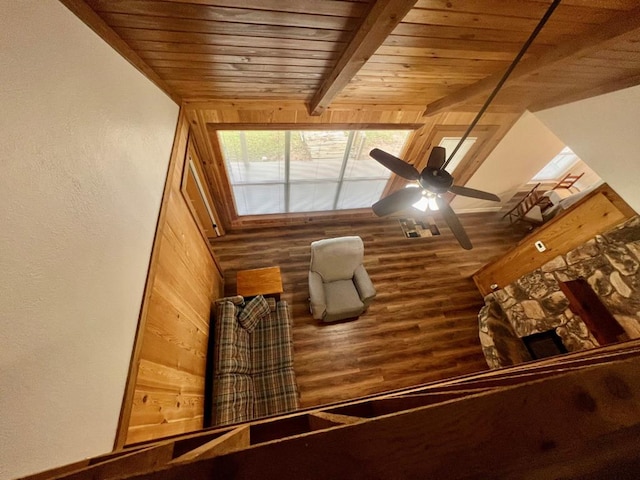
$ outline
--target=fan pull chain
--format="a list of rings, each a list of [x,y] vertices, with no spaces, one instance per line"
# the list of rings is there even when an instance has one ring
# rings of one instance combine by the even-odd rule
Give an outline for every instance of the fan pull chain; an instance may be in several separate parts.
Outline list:
[[[547,11],[529,37],[500,80],[487,99],[474,119],[469,126],[449,157],[440,169],[443,170],[451,161],[471,132],[492,101],[524,55],[531,44],[535,39],[559,4],[561,0],[554,0]]]

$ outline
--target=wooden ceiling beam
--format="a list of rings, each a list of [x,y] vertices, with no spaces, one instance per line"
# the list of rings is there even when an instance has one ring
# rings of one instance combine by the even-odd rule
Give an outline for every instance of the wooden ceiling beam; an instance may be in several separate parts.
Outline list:
[[[605,48],[615,42],[619,41],[622,37],[632,35],[640,29],[640,7],[629,11],[622,12],[606,23],[595,27],[592,31],[577,37],[572,41],[563,44],[538,57],[533,57],[522,61],[514,70],[509,78],[510,82],[573,57],[585,56],[595,51]],[[470,85],[427,105],[424,116],[430,116],[456,107],[482,94],[489,92],[498,82],[503,75],[502,71]]]
[[[64,5],[100,37],[159,88],[173,100],[176,104],[181,105],[182,99],[157,73],[154,69],[150,66],[83,0],[59,0]]]
[[[309,105],[309,115],[321,115],[331,102],[350,81],[360,69],[382,44],[387,37],[413,7],[417,0],[376,0],[366,15],[331,72],[324,81],[313,97]]]
[[[545,99],[533,104],[529,105],[528,110],[535,112],[546,109],[589,98],[600,95],[635,86],[640,84],[640,71],[628,76],[623,77],[613,82],[608,82],[586,89],[577,91],[573,90],[554,97]]]

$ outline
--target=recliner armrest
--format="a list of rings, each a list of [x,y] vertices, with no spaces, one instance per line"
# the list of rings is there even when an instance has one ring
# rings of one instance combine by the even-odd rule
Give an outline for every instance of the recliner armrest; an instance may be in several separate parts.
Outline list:
[[[313,318],[319,320],[323,319],[326,311],[326,301],[322,277],[317,273],[309,270],[309,287],[311,311]]]
[[[360,298],[367,307],[376,295],[376,291],[366,270],[362,264],[355,269],[353,280],[360,297]]]

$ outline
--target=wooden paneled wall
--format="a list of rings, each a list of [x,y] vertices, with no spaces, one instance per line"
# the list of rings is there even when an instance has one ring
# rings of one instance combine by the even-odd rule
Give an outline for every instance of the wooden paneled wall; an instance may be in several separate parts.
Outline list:
[[[450,112],[424,117],[424,107],[412,105],[383,105],[333,104],[319,116],[309,116],[306,104],[296,101],[275,102],[265,101],[218,101],[186,103],[186,114],[193,129],[199,144],[203,147],[203,161],[210,186],[217,201],[216,207],[221,216],[221,221],[226,229],[237,228],[253,228],[257,226],[307,223],[323,218],[354,216],[358,218],[368,218],[372,216],[370,209],[314,214],[293,214],[238,218],[236,211],[216,133],[217,129],[287,129],[324,128],[361,129],[393,128],[414,130],[402,154],[402,158],[420,168],[424,167],[437,132],[444,131],[461,136],[476,114],[465,112]],[[480,146],[455,169],[454,176],[458,185],[464,185],[519,117],[520,111],[490,111],[482,117],[473,136],[481,136]],[[405,180],[392,177],[387,188],[388,193],[404,186]]]
[[[137,442],[200,429],[203,424],[206,358],[212,300],[223,295],[223,277],[207,240],[194,219],[181,190],[181,185],[189,136],[189,126],[181,110],[156,235],[127,388],[123,405],[116,443],[116,447]]]

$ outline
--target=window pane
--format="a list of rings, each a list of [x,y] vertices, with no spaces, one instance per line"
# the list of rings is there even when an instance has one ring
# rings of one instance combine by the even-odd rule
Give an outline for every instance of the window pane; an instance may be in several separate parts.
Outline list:
[[[478,137],[467,137],[462,145],[446,168],[446,172],[452,173],[468,152],[476,141]],[[450,155],[455,149],[462,137],[443,137],[438,146],[444,147],[446,150],[447,160]]]
[[[333,210],[337,186],[337,182],[306,182],[302,183],[294,183],[290,184],[290,212],[305,212]]]
[[[233,191],[236,202],[237,211],[238,215],[250,215],[280,213],[284,213],[284,184],[274,184],[272,185],[239,185],[233,186]]]
[[[356,131],[331,130],[327,131],[219,131],[218,135],[222,152],[236,203],[238,216],[249,215],[294,212],[331,211],[337,203],[337,209],[369,207],[379,199],[391,172],[369,156],[370,149],[379,148],[399,157],[410,130]]]
[[[332,180],[337,180],[340,173],[348,138],[349,131],[291,131],[290,181],[323,179]]]
[[[343,182],[337,206],[337,210],[355,208],[367,208],[380,199],[382,193],[388,180],[382,179],[380,180],[356,180],[352,181],[346,180]]]
[[[540,171],[534,176],[532,180],[537,181],[550,181],[559,180],[579,159],[577,155],[568,147],[566,147],[555,157]]]
[[[284,182],[285,131],[219,131],[220,142],[228,173],[232,184]]]
[[[378,148],[398,157],[401,153],[404,144],[410,131],[406,130],[384,130],[380,131],[356,131],[354,139],[345,171],[344,178],[383,178],[388,179],[391,173],[389,170],[370,157],[369,152],[374,148]]]

